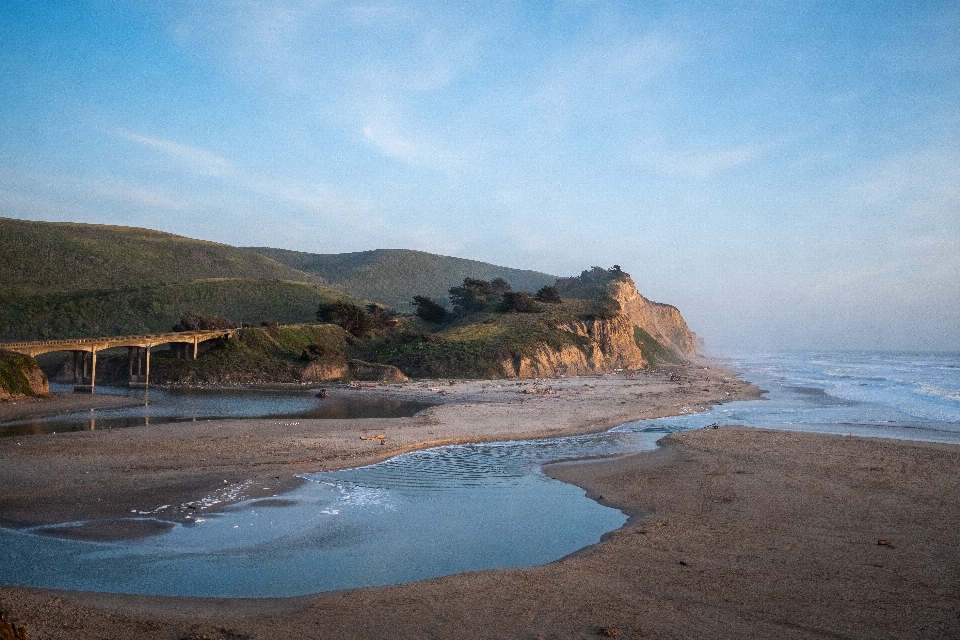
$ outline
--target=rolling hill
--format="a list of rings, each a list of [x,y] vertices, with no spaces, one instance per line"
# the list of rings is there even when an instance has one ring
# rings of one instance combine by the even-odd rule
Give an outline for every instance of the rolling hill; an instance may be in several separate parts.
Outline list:
[[[325,255],[270,249],[248,249],[134,227],[27,221],[0,217],[0,342],[4,341],[167,332],[180,316],[192,312],[225,316],[238,324],[314,322],[318,305],[336,299],[376,302],[403,311],[412,311],[408,304],[414,295],[424,294],[445,302],[448,290],[468,276],[486,279],[504,277],[517,289],[534,290],[553,281],[553,276],[416,251],[385,250]]]
[[[425,295],[446,304],[449,288],[460,284],[467,277],[489,280],[502,278],[509,282],[514,290],[534,292],[545,285],[553,285],[557,276],[539,272],[502,267],[483,262],[439,255],[413,250],[391,250],[383,249],[360,252],[336,254],[317,254],[253,246],[251,250],[284,265],[320,278],[327,284],[350,294],[408,313],[412,311],[411,299],[416,295]]]
[[[190,282],[198,279],[223,278],[268,279],[321,283],[317,277],[297,270],[257,253],[223,244],[192,239],[171,234],[139,228],[71,223],[34,222],[0,217],[0,293],[33,295],[84,290],[112,290]]]

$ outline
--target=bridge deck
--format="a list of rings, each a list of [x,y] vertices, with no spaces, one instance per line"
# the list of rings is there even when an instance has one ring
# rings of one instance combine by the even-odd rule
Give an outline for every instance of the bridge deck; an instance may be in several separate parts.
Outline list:
[[[230,338],[237,333],[238,329],[191,331],[129,336],[99,337],[0,343],[0,349],[34,357],[41,354],[59,351],[74,351],[73,377],[76,391],[94,392],[95,386],[98,351],[118,347],[128,347],[128,385],[142,387],[149,386],[150,364],[150,352],[152,347],[163,344],[174,343],[193,344],[193,358],[196,359],[200,342],[218,338]],[[144,350],[144,362],[141,361],[140,348]],[[89,376],[87,372],[88,356],[90,361]]]
[[[204,330],[128,336],[98,337],[0,343],[0,350],[12,351],[33,357],[41,354],[58,351],[79,351],[94,352],[116,347],[137,347],[146,348],[169,343],[183,343],[194,344],[215,338],[232,337],[239,329],[226,329],[224,330]]]

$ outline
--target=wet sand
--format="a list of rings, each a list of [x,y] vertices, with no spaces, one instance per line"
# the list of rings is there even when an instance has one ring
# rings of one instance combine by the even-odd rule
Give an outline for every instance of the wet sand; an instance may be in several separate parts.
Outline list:
[[[371,395],[442,403],[409,418],[337,420],[299,419],[208,420],[106,430],[0,438],[0,526],[22,527],[88,520],[97,521],[72,534],[95,540],[100,527],[105,539],[115,539],[124,526],[115,519],[144,516],[175,521],[243,499],[270,496],[299,485],[297,474],[368,464],[408,450],[440,444],[549,437],[602,430],[630,420],[696,411],[716,402],[756,396],[759,391],[723,369],[694,366],[673,373],[645,373],[535,381],[424,381],[403,384],[329,388],[329,394],[353,397]],[[71,393],[53,402],[76,402]]]
[[[470,573],[408,584],[281,599],[216,600],[70,592],[0,587],[0,608],[34,638],[426,638],[755,637],[799,638],[960,637],[960,446],[767,431],[733,427],[673,434],[659,450],[604,461],[550,466],[550,475],[585,488],[591,497],[627,513],[631,520],[599,544],[546,566]],[[461,389],[464,403],[443,405],[413,419],[343,426],[297,425],[271,429],[251,459],[261,462],[279,453],[271,468],[289,471],[296,455],[325,459],[301,465],[304,470],[376,459],[385,455],[373,447],[400,449],[429,435],[449,440],[599,429],[634,413],[691,410],[706,388],[733,395],[752,391],[706,370],[691,384],[643,378],[643,393],[621,378],[575,379],[558,395],[525,394],[476,382]],[[243,469],[243,423],[192,424],[175,439],[206,447],[205,456],[219,454],[217,471]],[[98,480],[104,495],[129,472],[147,484],[155,477],[153,492],[178,478],[172,469],[117,471],[97,458]],[[144,453],[159,435],[124,435],[139,430],[69,435],[62,440],[103,440],[114,455],[139,440],[145,449],[127,454],[124,464]],[[51,518],[70,506],[65,502],[53,510],[3,507],[5,517]],[[70,456],[59,436],[37,436],[48,441],[41,461]],[[4,470],[17,454],[0,443],[0,477],[5,483],[25,477]],[[174,454],[201,489],[203,473],[183,454]],[[360,433],[386,434],[387,446],[359,439]],[[94,460],[97,447],[80,444],[78,459]],[[467,397],[473,393],[497,398],[490,403]],[[341,448],[329,444],[336,435],[345,438]],[[319,439],[308,453],[307,438]]]

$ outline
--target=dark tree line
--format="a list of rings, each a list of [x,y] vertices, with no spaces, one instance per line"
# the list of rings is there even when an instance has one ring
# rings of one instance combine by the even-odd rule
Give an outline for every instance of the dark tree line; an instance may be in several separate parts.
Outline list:
[[[453,311],[448,311],[443,305],[429,297],[418,295],[413,300],[417,316],[431,323],[441,323],[457,316],[462,316],[481,311],[495,310],[501,312],[535,313],[542,310],[541,303],[553,304],[560,303],[561,299],[557,288],[553,286],[544,286],[534,296],[527,292],[513,291],[511,286],[504,278],[496,278],[491,281],[467,277],[461,285],[453,287],[449,290],[449,298]]]
[[[365,308],[355,304],[341,300],[320,304],[317,313],[317,321],[337,324],[355,336],[360,337],[390,328],[396,324],[396,320],[381,306],[373,303],[369,304]]]

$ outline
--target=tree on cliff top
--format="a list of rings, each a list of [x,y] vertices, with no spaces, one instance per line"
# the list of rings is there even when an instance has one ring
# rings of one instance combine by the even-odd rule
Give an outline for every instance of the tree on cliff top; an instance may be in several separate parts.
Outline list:
[[[180,318],[172,328],[173,332],[212,330],[231,329],[237,326],[232,320],[218,315],[194,313],[188,313]]]
[[[546,303],[557,304],[561,303],[562,300],[556,287],[554,286],[545,286],[538,290],[534,297],[537,301]]]
[[[449,312],[441,305],[428,296],[418,295],[413,298],[412,304],[416,307],[416,315],[426,321],[439,324],[447,320]]]
[[[462,315],[483,310],[491,303],[499,302],[503,293],[501,282],[496,288],[491,282],[475,278],[467,277],[460,286],[453,287],[449,290],[451,302],[457,314]]]
[[[336,324],[355,336],[360,337],[370,332],[373,328],[373,324],[365,309],[353,303],[338,300],[332,302],[321,304],[317,310],[317,321]]]
[[[541,307],[529,293],[508,291],[503,293],[500,308],[501,312],[535,313],[541,311]]]

